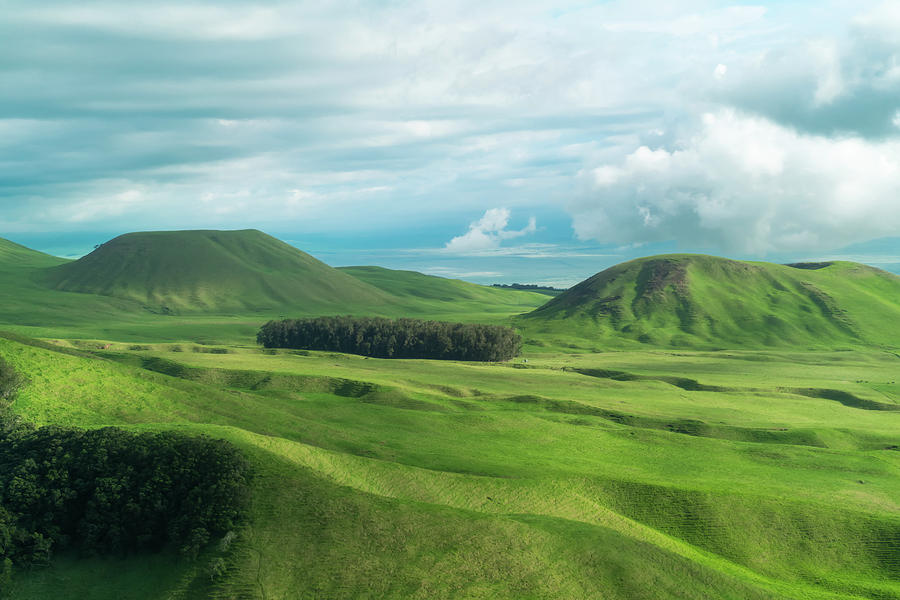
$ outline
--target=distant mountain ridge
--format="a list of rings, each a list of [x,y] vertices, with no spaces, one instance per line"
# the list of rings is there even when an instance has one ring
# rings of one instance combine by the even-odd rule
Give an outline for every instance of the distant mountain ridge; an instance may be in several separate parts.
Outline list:
[[[847,344],[872,344],[896,347],[900,342],[900,276],[856,263],[840,262],[788,265],[738,261],[703,255],[662,255],[628,261],[601,272],[575,286],[534,311],[517,319],[522,326],[538,332],[575,331],[581,336],[614,343],[619,341],[678,347],[704,346],[759,347],[799,346],[820,347]]]

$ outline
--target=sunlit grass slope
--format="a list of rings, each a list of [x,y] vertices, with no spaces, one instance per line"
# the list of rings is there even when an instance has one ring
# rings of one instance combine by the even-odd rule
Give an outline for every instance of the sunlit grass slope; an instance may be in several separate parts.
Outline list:
[[[900,318],[900,276],[856,263],[840,262],[793,266],[737,261],[702,255],[666,255],[639,259],[616,265],[584,281],[517,321],[530,333],[562,336],[566,334],[594,341],[596,345],[630,346],[638,345],[711,348],[782,347],[836,348],[857,345],[875,345],[897,347]]]
[[[0,353],[30,379],[14,409],[33,422],[177,429],[229,438],[249,453],[258,471],[252,521],[238,538],[226,578],[212,585],[204,576],[203,565],[177,563],[172,557],[79,563],[67,558],[48,571],[23,574],[15,582],[13,598],[104,598],[114,589],[124,598],[566,598],[658,599],[675,598],[795,599],[900,598],[900,411],[896,355],[885,352],[632,352],[545,356],[503,365],[408,360],[390,361],[343,355],[227,347],[228,354],[197,352],[182,344],[147,344],[137,351],[119,343],[94,356],[80,356],[0,339]],[[151,588],[133,584],[156,569],[167,574]]]
[[[43,268],[55,266],[69,262],[65,259],[59,258],[33,250],[0,237],[0,270],[5,271],[15,271],[23,269]]]
[[[392,301],[384,293],[328,266],[305,253],[257,230],[237,231],[196,231],[148,232],[125,234],[107,242],[85,257],[51,270],[47,275],[49,284],[57,290],[104,295],[133,300],[161,312],[196,310],[219,312],[226,310],[260,310],[293,305],[306,308],[380,306]]]

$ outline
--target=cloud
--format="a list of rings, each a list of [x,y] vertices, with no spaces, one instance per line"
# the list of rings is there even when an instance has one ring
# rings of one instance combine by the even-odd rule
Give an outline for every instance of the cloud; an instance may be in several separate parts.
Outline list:
[[[858,137],[833,138],[798,132],[766,119],[726,109],[705,115],[697,130],[673,143],[670,149],[641,146],[617,163],[603,164],[582,173],[586,193],[569,207],[577,237],[612,243],[625,243],[675,240],[684,246],[721,248],[760,256],[780,251],[823,250],[882,236],[895,235],[900,228],[900,140],[873,141]]]
[[[708,10],[700,3],[673,8],[664,2],[578,4],[565,14],[553,0],[522,0],[511,13],[506,5],[432,0],[410,3],[331,3],[164,1],[149,7],[106,0],[34,2],[11,0],[0,7],[0,88],[0,223],[7,231],[225,226],[292,227],[305,231],[393,224],[399,229],[462,211],[480,211],[501,204],[517,211],[570,197],[585,153],[609,148],[608,138],[656,128],[677,95],[677,84],[688,65],[699,64],[708,79],[706,30],[750,36],[762,27],[759,10]],[[142,190],[142,200],[121,204],[116,196],[133,189]],[[391,189],[373,204],[369,189]],[[304,190],[304,202],[298,202],[293,190]]]
[[[897,135],[898,131],[894,122],[900,103],[900,40],[896,33],[900,28],[900,3],[892,1],[879,4],[848,21],[841,35],[817,36],[783,40],[760,53],[743,55],[736,65],[729,65],[728,78],[721,78],[719,87],[711,93],[714,100],[765,116],[782,124],[819,134],[857,135],[874,138]]]
[[[508,230],[507,227],[511,212],[505,208],[493,208],[487,210],[481,219],[470,224],[468,232],[460,236],[452,238],[445,246],[447,252],[463,254],[479,252],[498,248],[503,240],[516,238],[532,233],[536,231],[536,219],[531,217],[527,226],[520,230]]]
[[[572,204],[573,225],[582,237],[616,237],[629,246],[647,239],[697,240],[756,250],[836,237],[854,239],[893,220],[889,205],[874,226],[846,218],[846,236],[835,224],[799,213],[825,206],[827,214],[849,193],[828,187],[848,184],[883,199],[893,188],[891,139],[900,136],[898,3],[797,3],[725,7],[709,0],[643,0],[561,3],[553,0],[521,0],[515,7],[472,0],[364,3],[163,1],[150,7],[113,1],[8,0],[0,5],[0,231],[122,231],[140,228],[253,227],[293,233],[365,231],[419,232],[423,223],[446,223],[502,205],[513,214],[538,214],[543,226],[568,243],[568,220],[552,220],[586,182],[589,190]],[[485,222],[439,247],[453,232],[445,230],[428,241],[436,256],[453,252],[493,257],[544,257],[561,251],[507,241],[519,232]],[[776,216],[757,216],[746,190],[760,190],[754,201]],[[750,136],[745,140],[715,141],[735,128]],[[833,165],[801,158],[804,152],[821,152]],[[696,125],[702,112],[713,113],[719,125]],[[691,200],[695,187],[716,201]],[[747,232],[735,220],[765,229]],[[826,173],[822,184],[806,174]],[[664,197],[648,200],[652,188]],[[816,205],[806,194],[825,197]]]

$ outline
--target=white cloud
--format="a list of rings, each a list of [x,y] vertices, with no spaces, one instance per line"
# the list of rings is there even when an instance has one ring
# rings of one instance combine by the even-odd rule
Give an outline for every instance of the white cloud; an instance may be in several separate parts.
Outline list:
[[[445,244],[446,251],[459,254],[473,253],[498,248],[503,240],[516,238],[532,233],[536,231],[536,219],[531,217],[527,226],[520,230],[508,230],[507,227],[511,212],[505,208],[493,208],[487,210],[481,219],[470,224],[468,232],[463,235],[455,237]]]
[[[780,251],[824,250],[881,236],[895,235],[900,228],[900,141],[869,141],[858,137],[832,138],[801,133],[764,119],[725,109],[705,115],[696,131],[674,142],[671,149],[636,148],[618,164],[604,164],[582,173],[588,192],[570,206],[574,228],[579,238],[621,243],[675,240],[685,246],[710,246],[759,255]]]
[[[814,62],[817,75],[817,82],[813,97],[815,105],[828,104],[832,102],[846,90],[841,69],[841,58],[839,49],[836,43],[832,42],[818,41],[809,44],[809,52]]]
[[[814,35],[787,36],[755,53],[741,53],[729,62],[728,77],[711,90],[712,99],[762,115],[786,125],[811,132],[832,135],[861,135],[873,139],[896,134],[892,122],[900,95],[900,38],[897,33],[900,22],[900,3],[895,0],[872,7],[872,3],[860,3],[856,9],[866,11],[854,18],[848,18],[842,32]]]
[[[112,229],[250,226],[300,231],[414,230],[420,222],[445,222],[444,215],[504,205],[515,214],[548,214],[577,194],[576,173],[585,165],[600,165],[585,177],[593,191],[573,206],[576,230],[585,237],[614,237],[632,246],[650,238],[713,242],[756,249],[851,238],[893,222],[891,205],[878,205],[887,216],[856,224],[852,206],[893,194],[893,147],[883,139],[900,133],[900,44],[896,35],[900,14],[895,0],[851,21],[860,4],[798,5],[769,12],[761,5],[724,7],[706,0],[643,0],[569,3],[563,10],[554,0],[522,0],[515,7],[471,0],[370,3],[163,2],[150,7],[100,0],[86,2],[9,0],[0,11],[0,30],[6,60],[0,66],[0,147],[0,222],[6,230]],[[561,256],[560,249],[506,241],[534,229],[507,230],[509,210],[495,209],[440,249],[448,233],[430,243],[435,255],[527,257]],[[792,134],[789,126],[818,134],[868,136],[880,143]],[[722,105],[734,106],[782,125],[719,113]],[[542,216],[542,225],[568,235],[567,225]],[[719,122],[693,125],[703,111],[712,111]],[[846,232],[832,222],[847,212]]]

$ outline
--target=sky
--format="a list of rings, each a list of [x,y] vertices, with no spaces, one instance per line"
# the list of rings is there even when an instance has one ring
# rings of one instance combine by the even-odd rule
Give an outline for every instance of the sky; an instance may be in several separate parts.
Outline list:
[[[837,259],[857,260],[900,273],[900,2],[830,0],[741,3],[685,0],[475,2],[467,0],[266,2],[240,1],[149,3],[0,0],[0,236],[56,255],[77,257],[121,232],[167,229],[262,229],[333,265],[375,264],[488,283],[535,283],[565,287],[625,259],[667,252],[698,252],[776,262]]]

